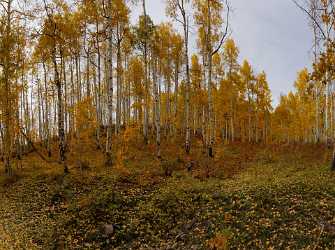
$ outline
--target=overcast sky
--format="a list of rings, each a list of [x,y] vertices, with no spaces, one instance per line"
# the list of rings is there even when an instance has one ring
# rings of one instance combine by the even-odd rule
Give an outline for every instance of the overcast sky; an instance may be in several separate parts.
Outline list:
[[[286,93],[293,89],[293,85],[298,70],[311,65],[312,32],[309,26],[307,17],[289,0],[232,0],[231,3],[233,10],[231,21],[232,37],[236,42],[240,50],[240,62],[246,57],[253,66],[256,72],[263,70],[267,73],[269,84],[273,94],[273,102],[277,104],[281,93]],[[147,12],[156,24],[169,20],[165,14],[165,0],[147,0]],[[195,51],[196,48],[194,40],[191,45]],[[133,19],[137,17],[136,12],[133,12]]]

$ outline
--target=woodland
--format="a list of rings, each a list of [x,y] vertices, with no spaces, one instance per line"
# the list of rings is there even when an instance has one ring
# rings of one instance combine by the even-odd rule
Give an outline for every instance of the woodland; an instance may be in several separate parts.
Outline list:
[[[335,2],[331,0],[290,0],[294,7],[305,14],[313,39],[313,62],[298,72],[292,91],[282,96],[275,106],[265,70],[258,72],[246,59],[242,59],[230,23],[235,1],[223,0],[164,0],[168,22],[155,23],[147,12],[148,0],[0,0],[0,249],[285,249],[335,249]],[[196,43],[192,42],[191,36],[196,36]]]

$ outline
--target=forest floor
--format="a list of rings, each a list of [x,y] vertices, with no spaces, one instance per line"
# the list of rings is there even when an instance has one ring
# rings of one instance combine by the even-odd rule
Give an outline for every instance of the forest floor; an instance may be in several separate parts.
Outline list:
[[[273,146],[232,145],[220,147],[214,160],[208,168],[204,167],[207,163],[201,160],[201,152],[194,152],[195,165],[191,172],[187,172],[181,152],[164,152],[172,157],[162,165],[153,156],[149,148],[137,147],[131,148],[123,157],[124,166],[106,168],[99,163],[101,156],[96,153],[90,153],[86,168],[79,169],[73,160],[69,175],[63,176],[61,167],[54,164],[46,164],[33,155],[24,158],[23,169],[10,179],[1,176],[0,183],[0,249],[335,249],[335,174],[329,170],[330,151],[321,145],[309,146]],[[171,176],[165,177],[164,164],[173,170]]]

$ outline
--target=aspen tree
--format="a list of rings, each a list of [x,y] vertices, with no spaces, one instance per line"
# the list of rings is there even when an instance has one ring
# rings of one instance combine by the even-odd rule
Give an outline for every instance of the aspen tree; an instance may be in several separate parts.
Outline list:
[[[200,43],[203,44],[206,57],[207,79],[208,108],[208,123],[209,128],[208,137],[208,157],[214,157],[213,149],[215,140],[214,135],[214,118],[213,93],[212,95],[213,87],[212,77],[213,63],[213,56],[218,53],[222,46],[228,34],[228,30],[229,18],[230,7],[227,1],[223,2],[218,0],[208,0],[204,1],[200,0],[195,0],[194,3],[196,6],[195,20],[199,27]],[[223,19],[221,15],[221,11],[226,8],[227,15],[225,21],[225,26],[223,34],[220,32],[223,23]]]
[[[13,122],[12,111],[12,84],[10,76],[13,72],[13,66],[11,66],[11,57],[10,53],[14,45],[12,37],[12,16],[13,12],[12,7],[13,1],[11,0],[6,1],[2,1],[2,7],[4,8],[5,16],[5,27],[3,31],[4,38],[2,46],[4,53],[1,59],[3,62],[1,63],[3,76],[3,88],[4,98],[2,106],[3,106],[3,118],[4,122],[3,133],[3,143],[4,159],[5,173],[9,176],[13,175],[12,168],[10,160],[11,159],[13,136],[13,132],[11,127]]]
[[[179,79],[180,69],[183,64],[183,62],[186,60],[179,56],[184,53],[183,52],[183,48],[184,42],[182,36],[177,33],[173,32],[171,40],[172,40],[172,60],[174,64],[174,105],[173,112],[174,112],[173,116],[174,132],[175,136],[177,136],[177,123],[179,104],[179,99],[178,101],[179,93]]]
[[[105,13],[104,14],[108,21],[107,36],[108,42],[108,67],[107,79],[108,91],[107,97],[108,107],[108,125],[106,145],[106,164],[111,166],[112,162],[112,137],[113,109],[113,63],[112,59],[113,55],[113,50],[114,44],[116,48],[117,62],[116,70],[117,76],[117,94],[116,117],[116,132],[119,133],[121,124],[121,120],[122,93],[122,81],[123,77],[122,60],[122,44],[126,34],[128,31],[128,16],[129,12],[128,8],[123,0],[109,0],[107,6],[104,6]]]
[[[108,78],[107,83],[107,92],[108,112],[108,126],[107,130],[106,149],[106,165],[112,165],[112,146],[113,124],[113,90],[114,92],[113,83],[113,27],[110,21],[110,24],[106,32],[107,32],[108,46],[108,55],[107,60],[108,64],[107,66],[108,70],[107,75]],[[110,0],[108,4],[109,4],[108,8],[111,9],[111,5]]]
[[[185,95],[185,129],[186,127],[185,136],[185,148],[186,154],[189,154],[191,149],[191,144],[190,121],[190,91],[191,83],[190,76],[189,53],[189,38],[190,18],[191,12],[190,14],[189,8],[190,0],[167,0],[168,5],[167,12],[169,16],[182,23],[184,36],[184,53],[185,75],[186,88]]]
[[[224,64],[226,67],[226,72],[227,82],[230,86],[230,92],[229,107],[230,105],[229,117],[230,137],[231,141],[235,141],[235,126],[236,122],[235,119],[236,115],[236,111],[235,108],[237,104],[237,100],[238,92],[237,86],[239,66],[237,61],[238,59],[239,51],[233,39],[228,39],[224,45],[223,58]]]
[[[64,166],[64,172],[67,173],[69,172],[68,167],[66,161],[66,149],[64,115],[64,108],[63,85],[61,81],[60,69],[59,63],[57,60],[58,55],[61,53],[61,47],[65,40],[64,33],[62,33],[61,25],[62,17],[60,13],[54,13],[56,7],[46,3],[46,1],[44,0],[44,6],[47,17],[44,23],[42,35],[40,41],[45,44],[48,48],[50,55],[54,72],[54,83],[57,90],[57,112],[58,128],[59,150],[60,163]],[[63,11],[66,11],[66,5],[62,5]]]
[[[153,62],[153,81],[154,101],[155,122],[156,132],[156,145],[157,149],[156,150],[156,154],[158,159],[161,159],[161,119],[160,104],[159,83],[157,75],[158,73],[158,69],[159,51],[156,51],[156,55],[154,55]],[[157,31],[156,34],[157,36]]]
[[[203,80],[202,77],[202,69],[198,56],[194,54],[191,58],[191,74],[192,98],[193,108],[195,115],[196,119],[195,120],[195,128],[197,131],[201,131],[202,123],[201,119],[202,115],[202,108],[205,104],[205,96],[203,92],[202,85]]]
[[[143,48],[144,68],[145,82],[144,87],[145,85],[144,102],[144,115],[143,130],[144,140],[145,144],[148,144],[149,122],[149,88],[148,67],[148,46],[149,34],[150,30],[148,22],[148,18],[146,10],[146,4],[145,0],[142,0],[143,13],[142,24],[143,33],[142,40]]]
[[[245,83],[247,91],[248,111],[248,142],[250,143],[252,140],[252,122],[253,104],[253,98],[252,100],[253,90],[254,78],[253,71],[250,64],[249,65],[248,61],[244,60],[240,69],[240,73],[242,80]]]
[[[0,32],[1,38],[0,45],[1,51],[0,58],[1,74],[2,76],[0,80],[0,93],[2,98],[0,100],[0,107],[2,124],[1,129],[1,134],[3,155],[5,171],[6,175],[11,176],[13,172],[12,164],[11,160],[14,150],[15,137],[17,137],[17,129],[18,122],[17,118],[18,94],[18,80],[22,71],[23,73],[23,61],[24,59],[23,52],[25,48],[24,37],[25,32],[20,23],[20,18],[21,12],[14,7],[18,4],[13,0],[1,0],[1,16],[3,21],[0,26]]]
[[[144,85],[144,67],[143,63],[139,57],[135,56],[131,57],[129,61],[129,65],[126,73],[128,80],[131,86],[131,92],[134,100],[132,105],[133,111],[133,116],[134,122],[138,125],[144,126],[143,125],[143,104],[144,90],[145,92]]]

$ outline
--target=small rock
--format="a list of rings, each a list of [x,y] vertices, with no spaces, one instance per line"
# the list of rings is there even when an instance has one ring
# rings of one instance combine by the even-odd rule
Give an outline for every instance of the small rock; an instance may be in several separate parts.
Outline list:
[[[188,232],[188,231],[192,229],[192,228],[196,223],[197,221],[194,217],[191,222],[184,225],[183,230],[184,228],[184,231]]]
[[[212,196],[213,199],[220,199],[222,196],[223,195],[219,192],[215,192]]]
[[[88,240],[93,241],[97,239],[99,235],[99,234],[98,230],[90,230],[92,231],[88,232],[87,237]]]
[[[335,225],[331,224],[327,224],[329,223],[325,224],[324,229],[325,227],[325,230],[328,234],[335,235]]]
[[[113,235],[115,231],[114,225],[110,224],[107,224],[103,226],[103,231],[104,235],[108,236],[109,237]]]

